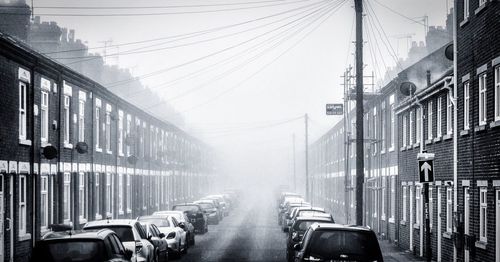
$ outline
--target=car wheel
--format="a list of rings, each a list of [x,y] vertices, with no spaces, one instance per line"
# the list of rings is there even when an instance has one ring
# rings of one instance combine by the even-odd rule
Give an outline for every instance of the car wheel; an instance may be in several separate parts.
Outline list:
[[[189,241],[186,237],[184,248],[182,250],[182,254],[187,254],[189,245]]]
[[[193,247],[195,244],[195,236],[193,233],[192,236],[191,243],[190,243]]]
[[[159,262],[159,251],[157,248],[154,253],[154,260],[155,262]]]

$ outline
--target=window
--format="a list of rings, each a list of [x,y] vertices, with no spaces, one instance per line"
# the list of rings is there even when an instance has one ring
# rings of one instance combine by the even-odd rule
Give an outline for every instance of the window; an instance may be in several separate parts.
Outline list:
[[[386,129],[387,131],[386,124],[386,105],[385,101],[383,101],[381,107],[381,151],[382,153],[385,152],[386,144],[387,143],[386,138]]]
[[[413,137],[413,131],[414,123],[413,114],[413,110],[411,110],[409,114],[409,123],[410,121],[409,128],[409,144],[410,146],[413,145],[414,142]]]
[[[49,222],[48,220],[49,216],[48,217],[49,212],[48,183],[48,176],[44,175],[42,177],[41,175],[40,187],[41,195],[40,204],[41,216],[40,214],[41,228],[43,230],[47,230]]]
[[[150,126],[150,157],[152,161],[154,159],[155,147],[155,138],[154,127],[152,126]]]
[[[452,98],[452,92],[450,91],[449,90],[446,97],[447,99],[447,104],[446,115],[447,113],[446,120],[446,124],[447,122],[446,128],[447,134],[451,134],[453,132],[452,119],[452,115],[453,105],[451,100]]]
[[[390,191],[391,196],[390,209],[390,217],[393,222],[395,218],[396,202],[396,175],[395,177],[394,175],[390,177],[390,187],[391,193]]]
[[[27,226],[27,179],[26,175],[19,175],[19,236],[22,236],[26,234]]]
[[[119,213],[122,214],[123,214],[123,176],[122,174],[118,174],[118,201]]]
[[[386,199],[386,177],[384,176],[381,177],[382,181],[382,185],[381,208],[381,217],[384,221],[386,217],[385,203]]]
[[[112,174],[108,173],[106,175],[106,205],[107,217],[112,218],[113,216],[113,180]]]
[[[70,96],[66,95],[64,97],[64,106],[63,110],[64,124],[64,143],[65,145],[69,145],[70,143],[70,108],[71,100]]]
[[[420,186],[416,186],[415,194],[416,206],[416,217],[415,224],[419,225],[421,224],[422,210],[422,203],[421,199],[422,193],[422,187]]]
[[[80,142],[84,142],[85,140],[85,107],[86,97],[86,93],[82,91],[80,91],[79,94],[79,106],[78,125],[78,141]]]
[[[441,137],[442,133],[442,97],[438,97],[437,100],[437,137]]]
[[[421,142],[421,128],[422,118],[421,109],[419,106],[416,111],[416,142],[419,143]]]
[[[495,121],[500,121],[500,66],[496,66],[494,70],[495,74],[494,91],[495,89]]]
[[[102,150],[100,144],[101,124],[101,119],[100,115],[101,111],[101,100],[97,98],[95,100],[96,105],[95,112],[95,127],[94,125],[95,131],[96,151],[99,152],[103,151]]]
[[[479,0],[479,5],[482,6],[486,4],[488,0]]]
[[[26,140],[27,138],[27,87],[27,83],[21,82],[19,82],[19,139],[22,140]]]
[[[47,143],[48,141],[48,130],[49,122],[48,124],[49,108],[49,94],[47,91],[43,90],[42,89],[41,96],[40,116],[41,132],[41,142],[43,143]]]
[[[434,222],[433,216],[434,212],[433,211],[433,203],[434,205],[433,196],[433,190],[432,186],[429,185],[429,207],[428,205],[429,211],[429,215],[430,227],[432,230],[433,220]]]
[[[100,175],[99,173],[95,173],[95,193],[94,191],[95,201],[96,219],[101,219],[102,217],[100,214],[100,203],[101,199],[100,186]]]
[[[390,120],[391,126],[390,130],[391,134],[390,141],[390,147],[389,151],[390,151],[394,150],[395,140],[395,110],[394,105],[395,107],[394,98],[394,94],[393,94],[389,97],[390,109]]]
[[[118,152],[120,156],[123,156],[123,118],[123,111],[119,110],[118,119]]]
[[[63,176],[63,187],[64,185],[63,192],[63,218],[65,223],[70,223],[71,219],[71,174],[69,173],[64,173]]]
[[[480,237],[480,241],[485,242],[487,242],[487,188],[485,187],[480,187],[480,225],[479,229]]]
[[[452,232],[452,227],[453,223],[452,218],[453,220],[452,207],[452,189],[451,187],[447,187],[446,192],[446,231],[450,233]]]
[[[132,195],[131,186],[131,175],[127,175],[126,178],[127,179],[126,184],[126,201],[127,213],[130,213],[131,211],[131,199]],[[166,191],[165,189],[164,191]]]
[[[79,185],[78,183],[79,189],[79,193],[78,191],[79,199],[79,217],[80,221],[84,220],[86,217],[87,216],[86,211],[86,196],[87,198],[86,190],[86,186],[85,175],[82,171],[80,174],[79,172]]]
[[[106,147],[106,151],[108,154],[112,154],[111,147],[111,112],[112,110],[111,105],[107,104],[106,107],[105,131]]]
[[[463,5],[464,3],[463,9],[463,13],[464,15],[463,20],[468,20],[469,16],[469,0],[463,0]],[[479,0],[481,1],[483,0]]]
[[[487,107],[486,86],[486,73],[484,73],[479,76],[479,125],[485,125],[486,123],[487,118],[486,117]]]
[[[406,113],[404,116],[403,114],[402,127],[402,142],[404,148],[407,144],[407,118]]]
[[[428,134],[428,138],[430,141],[433,137],[433,104],[432,100],[428,102],[427,111],[427,123],[428,131],[427,129]]]
[[[130,142],[131,136],[131,115],[127,115],[127,121],[126,132],[126,136],[127,140],[126,141],[126,148],[127,156],[130,156],[131,152],[130,151],[130,146],[131,140]]]
[[[403,198],[402,205],[402,221],[406,222],[407,220],[407,186],[403,186],[403,190],[402,197]]]
[[[470,84],[467,80],[467,82],[464,82],[463,86],[464,90],[464,104],[463,108],[464,118],[464,130],[468,130],[470,126]]]

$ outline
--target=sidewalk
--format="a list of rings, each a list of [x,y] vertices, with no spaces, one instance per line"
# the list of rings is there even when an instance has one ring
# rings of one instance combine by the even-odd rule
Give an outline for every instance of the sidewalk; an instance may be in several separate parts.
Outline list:
[[[412,253],[403,251],[401,250],[396,246],[392,243],[390,243],[386,240],[379,240],[380,247],[384,258],[384,262],[388,262],[419,261],[425,261],[425,259],[414,256]]]

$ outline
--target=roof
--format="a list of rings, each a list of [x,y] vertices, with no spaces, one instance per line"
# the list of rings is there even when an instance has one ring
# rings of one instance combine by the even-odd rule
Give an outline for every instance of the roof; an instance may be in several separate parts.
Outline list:
[[[316,223],[310,226],[314,230],[335,230],[354,231],[369,232],[373,232],[370,228],[362,226],[350,225],[346,225],[331,223]]]
[[[101,220],[88,222],[84,227],[84,228],[89,227],[103,226],[107,225],[112,226],[132,226],[135,222],[136,224],[137,220],[125,219],[112,219],[108,220]]]
[[[171,214],[182,214],[180,215],[184,214],[184,211],[172,210],[168,210],[170,211],[160,211],[154,212],[152,216],[166,215]]]
[[[42,237],[42,240],[54,240],[69,239],[76,240],[81,239],[79,240],[88,239],[98,239],[102,240],[107,236],[112,233],[115,233],[111,230],[107,229],[100,229],[102,230],[90,231],[78,231],[56,232],[50,232],[46,234]]]

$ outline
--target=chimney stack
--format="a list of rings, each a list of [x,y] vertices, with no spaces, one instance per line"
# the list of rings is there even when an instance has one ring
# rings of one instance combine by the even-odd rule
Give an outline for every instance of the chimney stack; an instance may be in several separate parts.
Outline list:
[[[429,87],[431,84],[431,72],[432,71],[428,70],[426,72],[427,86]]]

